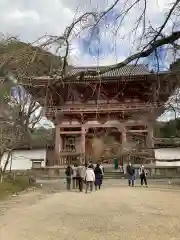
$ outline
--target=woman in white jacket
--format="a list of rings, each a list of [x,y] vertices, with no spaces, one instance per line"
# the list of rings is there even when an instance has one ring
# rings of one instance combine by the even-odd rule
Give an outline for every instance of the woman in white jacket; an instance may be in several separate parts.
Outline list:
[[[93,168],[90,166],[88,166],[87,170],[86,168],[85,179],[84,179],[86,183],[86,194],[87,192],[89,187],[90,187],[90,191],[92,192],[94,183],[95,181],[95,176]]]

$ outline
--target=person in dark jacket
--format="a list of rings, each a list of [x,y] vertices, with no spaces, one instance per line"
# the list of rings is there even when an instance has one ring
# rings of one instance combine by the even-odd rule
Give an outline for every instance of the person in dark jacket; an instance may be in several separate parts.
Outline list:
[[[89,161],[89,167],[93,169],[94,169],[94,165],[93,165],[92,161]]]
[[[94,170],[95,176],[95,188],[97,191],[97,186],[100,190],[102,183],[103,173],[101,168],[100,165],[101,164],[97,164]]]
[[[73,173],[73,170],[70,165],[68,165],[65,171],[66,178],[67,184],[67,190],[70,190],[71,186],[71,181]]]
[[[135,170],[131,163],[129,163],[126,168],[126,171],[128,179],[128,185],[134,187],[135,175]]]

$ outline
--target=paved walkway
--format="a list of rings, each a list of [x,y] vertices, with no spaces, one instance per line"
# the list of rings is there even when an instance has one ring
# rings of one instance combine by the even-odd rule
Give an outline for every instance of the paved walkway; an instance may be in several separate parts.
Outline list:
[[[3,215],[0,215],[0,239],[17,240],[61,240],[65,239],[76,240],[103,240],[107,239],[118,240],[130,240],[134,239],[139,240],[171,240],[180,239],[180,190],[176,189],[162,189],[157,187],[153,188],[129,188],[125,186],[110,185],[98,192],[93,192],[92,194],[88,194],[73,192],[65,192],[50,194],[29,193],[19,197],[17,203],[10,203],[9,208]]]

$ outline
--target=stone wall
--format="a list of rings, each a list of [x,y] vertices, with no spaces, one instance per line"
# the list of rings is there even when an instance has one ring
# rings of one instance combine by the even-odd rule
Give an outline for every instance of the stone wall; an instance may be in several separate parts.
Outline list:
[[[180,167],[166,167],[146,166],[146,168],[148,171],[148,178],[152,178],[156,179],[161,178],[180,178]],[[62,167],[48,167],[32,169],[32,171],[33,175],[37,178],[64,178],[65,180],[65,166],[60,166]],[[114,171],[113,166],[104,166],[105,172],[105,174]],[[139,170],[139,166],[135,166],[136,174],[137,178],[139,176],[138,172]],[[118,173],[122,175],[119,170],[115,170],[120,172]]]
[[[155,166],[154,167],[150,166],[146,166],[146,168],[148,172],[148,173],[147,177],[150,178],[158,179],[159,178],[180,178],[180,167],[163,167],[165,166],[161,167]],[[136,174],[138,174],[139,168],[138,166],[136,169]]]

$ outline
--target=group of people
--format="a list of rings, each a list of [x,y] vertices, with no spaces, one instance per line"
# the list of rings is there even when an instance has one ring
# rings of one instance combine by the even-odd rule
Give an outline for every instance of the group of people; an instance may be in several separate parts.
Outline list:
[[[89,189],[91,193],[93,191],[93,187],[95,184],[95,190],[100,189],[102,184],[104,172],[104,168],[103,167],[99,162],[95,167],[90,161],[88,165],[87,162],[84,166],[80,164],[78,165],[70,166],[70,165],[66,168],[65,172],[67,185],[67,189],[70,190],[71,188],[71,183],[74,190],[75,189],[79,189],[80,192],[82,192],[85,185],[85,192],[87,193]]]
[[[135,180],[136,174],[135,175],[135,170],[132,164],[129,162],[126,168],[126,173],[128,177],[128,185],[134,187]],[[147,173],[148,173],[144,166],[142,164],[141,167],[139,169],[139,173],[141,184],[142,187],[143,185],[144,183],[147,188]]]
[[[86,193],[87,193],[89,189],[91,193],[93,190],[93,186],[95,186],[95,190],[100,189],[102,184],[104,174],[104,170],[103,166],[99,163],[94,166],[91,161],[89,164],[81,165],[82,164],[72,166],[68,165],[65,171],[67,185],[67,189],[70,190],[71,188],[71,183],[73,189],[77,189],[81,192],[82,192],[84,188]],[[131,163],[129,162],[126,168],[126,174],[128,178],[128,185],[134,187],[136,175],[136,173],[135,169]],[[147,188],[147,170],[142,164],[138,172],[140,179],[141,186],[145,185]]]

